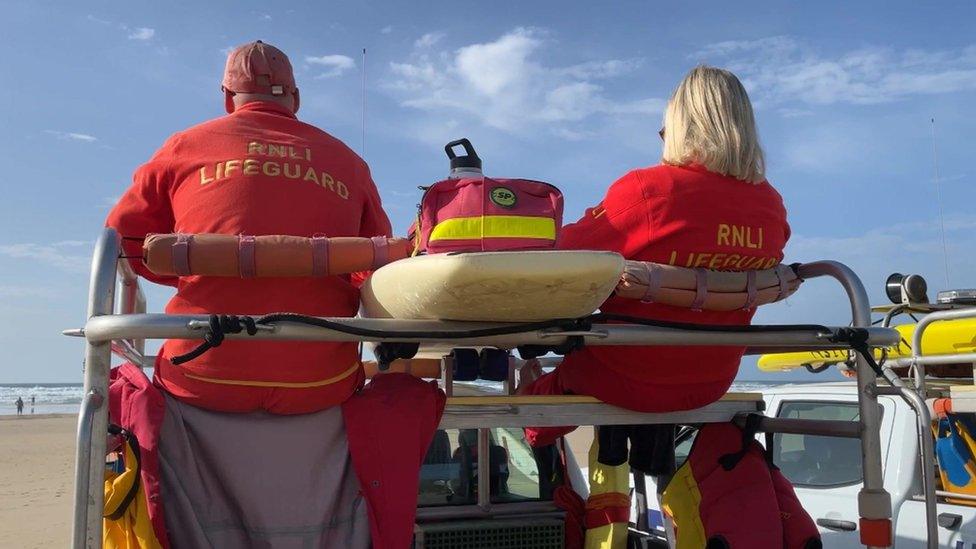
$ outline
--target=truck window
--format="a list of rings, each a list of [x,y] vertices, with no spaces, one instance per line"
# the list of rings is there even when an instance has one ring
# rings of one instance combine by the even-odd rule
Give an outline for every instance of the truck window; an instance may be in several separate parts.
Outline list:
[[[555,447],[550,447],[534,450],[524,441],[523,429],[509,428],[489,428],[489,485],[491,492],[490,500],[495,503],[550,500],[558,472]],[[477,470],[478,464],[477,429],[437,430],[421,467],[418,506],[465,505],[477,503]]]
[[[860,454],[860,440],[854,439],[796,434],[778,434],[773,435],[773,461],[794,485],[813,487],[833,487],[859,483],[862,479],[862,466]],[[778,417],[797,419],[857,421],[860,416],[857,403],[833,402],[788,401],[780,405]]]

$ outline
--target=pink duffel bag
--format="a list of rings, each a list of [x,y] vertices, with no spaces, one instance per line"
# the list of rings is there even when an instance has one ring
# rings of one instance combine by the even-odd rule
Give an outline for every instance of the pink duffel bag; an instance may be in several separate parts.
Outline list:
[[[426,189],[421,200],[415,236],[418,250],[430,253],[549,249],[555,248],[562,223],[563,209],[563,195],[556,187],[544,182],[522,179],[497,179],[485,177],[481,172],[481,162],[467,138],[447,144],[445,148],[451,161],[452,177],[438,182]],[[464,146],[467,155],[455,156],[453,146]]]

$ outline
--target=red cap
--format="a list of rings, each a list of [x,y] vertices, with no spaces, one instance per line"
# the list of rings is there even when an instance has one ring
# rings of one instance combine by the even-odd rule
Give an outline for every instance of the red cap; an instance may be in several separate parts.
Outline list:
[[[291,64],[287,56],[277,47],[258,41],[240,46],[231,51],[227,59],[222,85],[224,90],[237,93],[254,93],[280,96],[297,90]]]

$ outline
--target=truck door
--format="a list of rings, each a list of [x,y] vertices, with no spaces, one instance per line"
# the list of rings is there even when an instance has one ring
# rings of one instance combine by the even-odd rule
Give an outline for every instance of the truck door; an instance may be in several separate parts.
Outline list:
[[[855,439],[793,434],[774,434],[773,439],[773,461],[793,484],[803,506],[817,524],[821,532],[824,547],[837,548],[859,548],[857,495],[862,483],[862,466],[859,439]],[[770,407],[777,417],[797,419],[853,421],[859,418],[856,396],[837,394],[791,394],[775,395]],[[882,445],[882,466],[886,460],[895,403],[889,398],[879,398],[882,409],[881,441]]]

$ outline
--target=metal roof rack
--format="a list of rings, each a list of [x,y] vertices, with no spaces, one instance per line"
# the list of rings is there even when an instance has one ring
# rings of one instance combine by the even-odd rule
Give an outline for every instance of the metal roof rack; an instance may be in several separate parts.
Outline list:
[[[119,236],[113,228],[105,228],[94,249],[86,327],[64,333],[85,337],[84,396],[79,417],[75,482],[73,548],[100,548],[102,541],[103,477],[108,419],[108,381],[113,351],[136,364],[145,364],[145,339],[203,339],[204,316],[146,314],[146,300],[128,260],[120,260]],[[763,409],[760,395],[733,393],[710,405],[694,410],[657,414],[644,414],[621,409],[586,397],[451,397],[441,423],[442,428],[480,428],[479,445],[487,446],[487,427],[508,427],[575,424],[596,425],[635,423],[700,423],[729,421]],[[571,337],[582,337],[588,345],[743,345],[752,353],[776,350],[837,348],[826,339],[848,327],[828,328],[829,333],[807,327],[771,332],[723,333],[622,324],[596,324],[586,331],[538,330],[486,338],[449,339],[450,344],[507,347],[529,344],[559,345]],[[860,518],[890,526],[891,500],[883,485],[880,439],[880,413],[876,375],[863,357],[857,356],[859,420],[850,422],[764,418],[761,428],[766,431],[803,432],[862,439],[863,485],[859,495]],[[870,346],[896,345],[899,335],[891,328],[871,328],[869,300],[861,282],[849,268],[837,262],[823,261],[798,266],[800,278],[831,277],[843,285],[851,304],[854,326],[865,329]],[[280,323],[253,336],[226,334],[230,338],[248,337],[279,340],[444,342],[430,338],[366,338],[315,326]],[[463,331],[492,324],[378,319],[328,319],[350,326],[396,331],[400,330]],[[475,515],[491,511],[488,502],[479,501],[478,509],[461,509]],[[908,391],[898,378],[886,377],[896,391]],[[119,307],[114,306],[117,280],[122,284]],[[487,471],[479,467],[479,483],[487,482]],[[435,513],[421,513],[417,519],[431,518]]]

